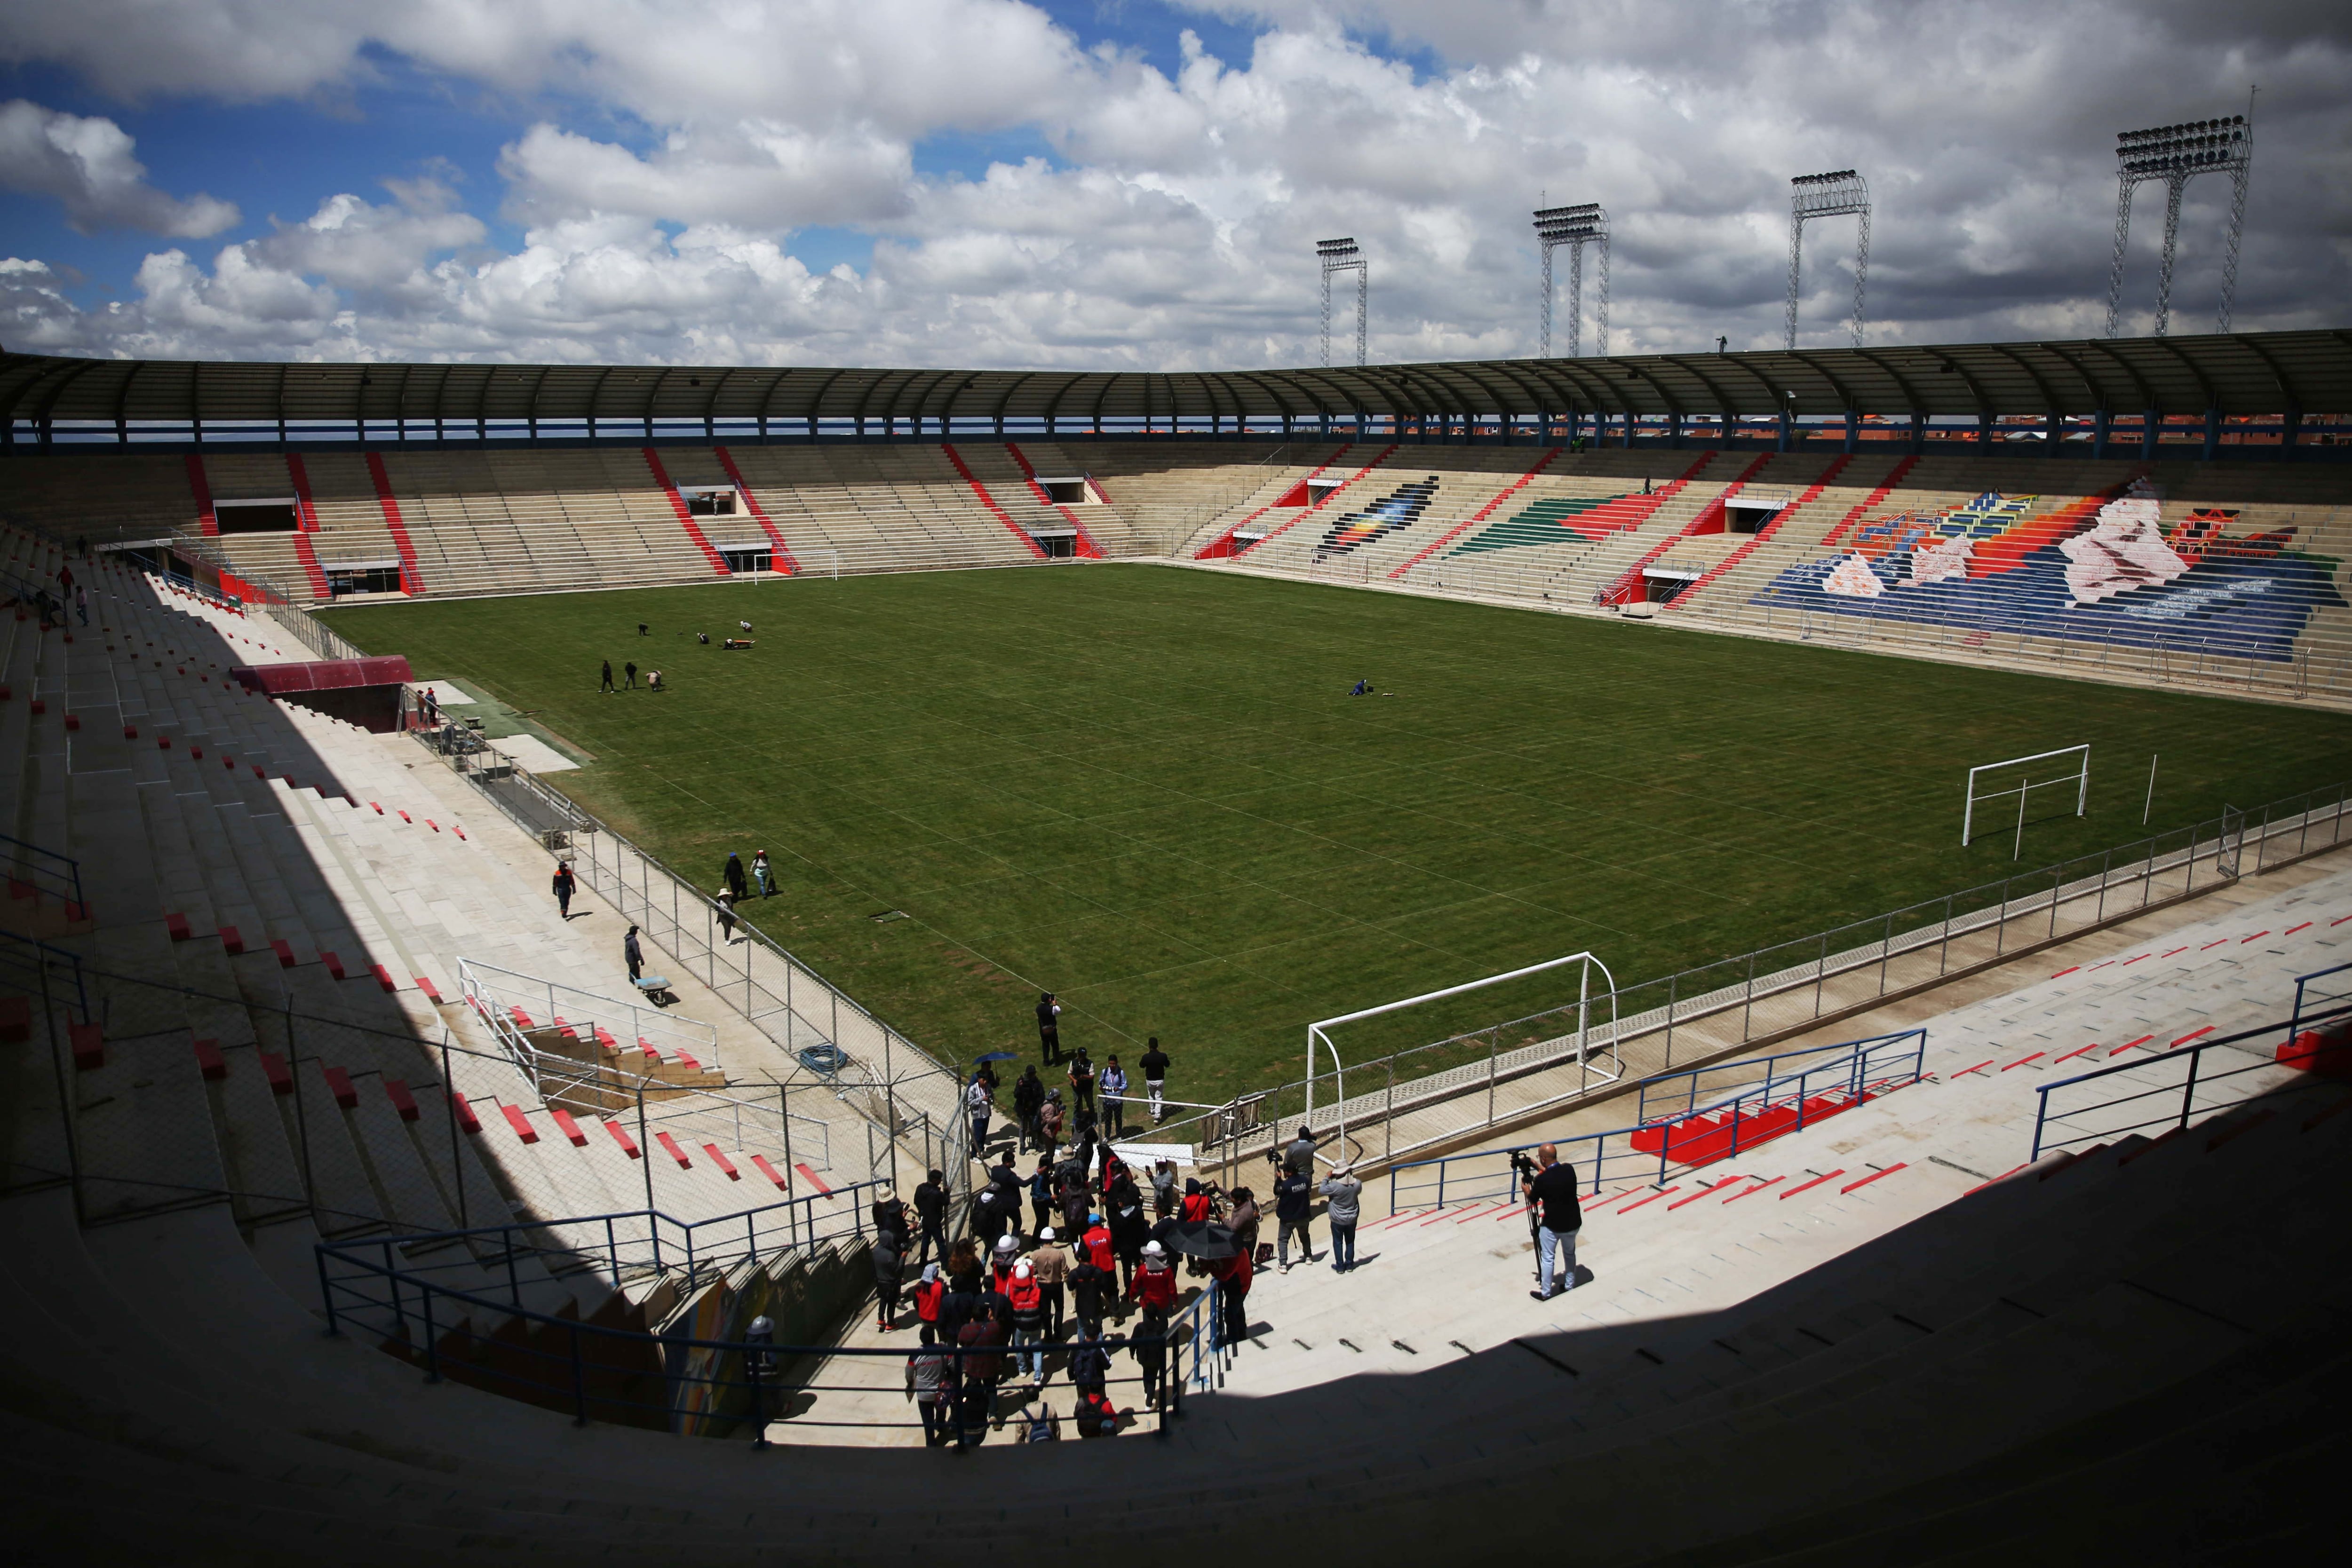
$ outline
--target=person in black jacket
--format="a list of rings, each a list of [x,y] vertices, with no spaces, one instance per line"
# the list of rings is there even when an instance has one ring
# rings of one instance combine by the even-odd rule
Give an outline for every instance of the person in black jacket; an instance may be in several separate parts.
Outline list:
[[[1164,1120],[1164,1098],[1165,1080],[1171,1058],[1161,1050],[1157,1036],[1148,1038],[1146,1051],[1138,1061],[1145,1083],[1150,1113],[1155,1124]]]
[[[943,1258],[948,1249],[944,1238],[947,1200],[941,1171],[931,1170],[923,1183],[915,1189],[914,1202],[920,1227],[920,1254],[913,1261],[918,1265],[929,1259],[935,1245]]]
[[[1061,1009],[1055,993],[1043,992],[1035,1009],[1043,1058],[1048,1065],[1059,1061],[1058,1019]]]
[[[886,1234],[892,1236],[897,1249],[903,1255],[909,1242],[909,1228],[906,1207],[892,1187],[887,1185],[876,1188],[871,1207],[871,1217],[877,1238]]]
[[[1108,1197],[1108,1219],[1120,1269],[1122,1291],[1130,1291],[1145,1244],[1150,1238],[1150,1227],[1139,1191],[1130,1174],[1122,1167],[1113,1183]]]
[[[561,862],[552,876],[552,894],[558,903],[561,918],[569,923],[569,905],[576,889],[576,880],[569,862]]]
[[[1523,1192],[1530,1207],[1538,1207],[1539,1290],[1529,1293],[1534,1300],[1546,1301],[1574,1287],[1576,1271],[1575,1243],[1581,1223],[1577,1181],[1572,1166],[1559,1160],[1556,1145],[1545,1143],[1537,1151],[1538,1171],[1522,1180]],[[1560,1270],[1555,1275],[1555,1254],[1559,1254]],[[1556,1276],[1562,1281],[1554,1289]]]
[[[1033,1063],[1025,1068],[1013,1091],[1013,1103],[1020,1128],[1020,1152],[1027,1153],[1037,1146],[1040,1141],[1039,1114],[1045,1103],[1045,1089]]]
[[[730,853],[722,874],[723,885],[728,893],[737,901],[743,899],[748,892],[746,873],[738,853]]]
[[[624,938],[625,959],[633,986],[641,977],[644,959],[638,937],[639,928],[633,924]]]
[[[1074,1314],[1079,1322],[1082,1336],[1099,1338],[1108,1293],[1114,1284],[1113,1276],[1098,1267],[1081,1250],[1078,1255],[1079,1260],[1069,1271],[1068,1280]]]

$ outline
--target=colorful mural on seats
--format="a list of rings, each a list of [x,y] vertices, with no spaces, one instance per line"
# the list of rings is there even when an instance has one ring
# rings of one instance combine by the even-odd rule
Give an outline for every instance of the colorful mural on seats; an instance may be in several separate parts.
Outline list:
[[[1592,542],[1639,522],[1642,517],[1631,517],[1620,503],[1653,499],[1631,493],[1597,497],[1552,497],[1538,501],[1507,519],[1496,522],[1447,552],[1449,557],[1503,549],[1562,543],[1573,537]]]
[[[1348,553],[1411,524],[1423,514],[1440,485],[1440,476],[1433,475],[1420,481],[1408,483],[1360,510],[1338,517],[1328,529],[1310,558],[1318,562]]]
[[[2236,512],[2202,508],[2168,528],[2160,518],[2160,491],[2143,477],[2126,486],[2030,516],[2035,497],[1986,494],[1944,514],[1906,513],[1873,521],[1857,532],[1850,549],[1785,569],[1750,602],[1935,624],[2147,647],[2193,648],[2240,657],[2284,662],[2316,608],[2347,604],[2334,584],[2335,559],[2293,549],[2294,530],[2231,537]]]

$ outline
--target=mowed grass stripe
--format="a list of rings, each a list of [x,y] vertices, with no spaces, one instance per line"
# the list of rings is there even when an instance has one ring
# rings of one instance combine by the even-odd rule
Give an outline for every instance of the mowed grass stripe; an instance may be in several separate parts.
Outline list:
[[[711,889],[728,851],[770,850],[783,892],[751,917],[912,1037],[962,1061],[992,1048],[1033,1053],[1035,989],[1063,993],[1066,1040],[1130,1053],[1156,1033],[1174,1054],[1182,1098],[1209,1099],[1297,1072],[1304,1022],[1591,946],[1629,983],[2007,874],[2008,832],[1958,845],[1961,780],[1969,765],[2086,740],[2095,747],[2091,814],[2032,823],[2025,865],[2136,838],[2148,754],[2163,753],[2154,827],[2178,825],[2352,775],[2352,725],[2336,715],[1294,583],[1123,564],[367,606],[328,612],[363,648],[407,653],[421,674],[482,686],[597,759],[558,781],[598,814]],[[1557,1000],[1535,985],[1355,1032],[1351,1052],[1414,1041]],[[602,658],[662,666],[670,692],[598,695]],[[752,620],[760,646],[733,655],[693,641]],[[1344,697],[1360,675],[1397,696]]]

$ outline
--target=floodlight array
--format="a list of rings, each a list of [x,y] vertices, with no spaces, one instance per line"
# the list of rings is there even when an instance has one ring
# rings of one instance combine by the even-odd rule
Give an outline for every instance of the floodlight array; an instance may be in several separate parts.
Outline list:
[[[2166,336],[2169,325],[2170,296],[2181,206],[2187,181],[2202,173],[2228,173],[2232,183],[2231,209],[2226,232],[2221,294],[2217,319],[2218,330],[2230,330],[2252,157],[2250,117],[2238,115],[2121,132],[2117,137],[2119,186],[2105,335],[2115,337],[2120,331],[2120,300],[2133,193],[2140,183],[2161,180],[2167,186],[2166,224],[2158,280],[2154,335]]]
[[[1354,270],[1358,277],[1356,363],[1360,366],[1367,362],[1369,264],[1352,236],[1318,240],[1317,249],[1322,275],[1321,327],[1322,364],[1328,368],[1331,362],[1331,279],[1335,273]]]
[[[1569,357],[1580,356],[1583,251],[1588,243],[1599,246],[1599,281],[1597,319],[1599,353],[1608,353],[1609,269],[1609,216],[1597,202],[1536,210],[1532,216],[1542,256],[1539,357],[1550,358],[1553,297],[1553,250],[1563,245],[1570,249]]]

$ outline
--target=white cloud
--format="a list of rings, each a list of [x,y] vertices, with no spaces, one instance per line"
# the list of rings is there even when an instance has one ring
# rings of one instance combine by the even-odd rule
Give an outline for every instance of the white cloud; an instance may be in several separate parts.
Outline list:
[[[202,238],[234,225],[240,216],[235,205],[204,195],[177,199],[145,183],[146,169],[134,157],[134,141],[111,120],[55,111],[21,99],[0,104],[0,186],[58,200],[70,225],[82,234],[110,227],[131,227],[164,235]]]
[[[2237,29],[2187,5],[1983,4],[1959,29],[1923,0],[1795,0],[1700,8],[1617,0],[1464,5],[1457,0],[1201,0],[1197,9],[1267,19],[1244,57],[1221,60],[1187,37],[1172,76],[1115,48],[1085,49],[1035,9],[1003,0],[429,0],[362,7],[335,0],[183,0],[110,55],[128,0],[0,16],[0,52],[69,64],[110,90],[271,98],[356,85],[385,50],[431,77],[541,100],[501,155],[502,214],[525,233],[504,251],[446,186],[421,181],[374,204],[347,193],[202,267],[176,251],[152,259],[123,305],[80,314],[52,273],[20,272],[5,283],[47,342],[112,351],[403,356],[1203,367],[1306,361],[1315,354],[1316,238],[1353,233],[1371,257],[1374,357],[1528,354],[1535,346],[1537,258],[1527,220],[1538,201],[1601,200],[1614,216],[1612,347],[1658,350],[1779,340],[1790,174],[1851,165],[1869,175],[1875,198],[1869,314],[1875,341],[2091,333],[2104,311],[2116,129],[2231,111],[2257,77],[2264,105],[2237,323],[2299,326],[2327,318],[2352,285],[2351,39],[2333,13],[2258,4]],[[2174,297],[2179,330],[2211,319],[2225,184],[2191,186]],[[1835,341],[1850,298],[1851,225],[1808,231],[1807,339]],[[965,178],[922,173],[927,139],[1009,132],[1053,150]],[[815,225],[871,237],[871,264],[814,271],[791,252]],[[2127,287],[2145,321],[2158,221],[2144,205]],[[1367,36],[1426,51],[1398,58]]]

